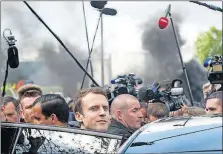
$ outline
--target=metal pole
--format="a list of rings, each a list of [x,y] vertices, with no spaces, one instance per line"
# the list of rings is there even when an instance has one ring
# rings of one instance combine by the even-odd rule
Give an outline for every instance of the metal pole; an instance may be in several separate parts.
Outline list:
[[[109,56],[109,60],[108,64],[109,70],[109,84],[111,82],[112,78],[112,56],[110,52]]]
[[[104,85],[104,47],[103,32],[103,13],[101,13],[101,83],[103,87]]]
[[[179,43],[176,33],[173,22],[172,18],[171,13],[169,13],[171,24],[173,29],[174,35],[176,42],[178,50],[178,52],[179,54],[182,67],[182,69],[185,75],[187,85],[189,93],[190,100],[192,107],[193,105],[193,98],[190,85],[189,82],[187,73],[184,62],[183,62],[181,53],[179,45]]]
[[[82,7],[83,5],[82,9],[83,7],[83,11],[85,26],[85,30],[87,42],[88,50],[89,54],[89,58],[90,68],[91,76],[94,77],[93,71],[93,67],[91,57],[91,52],[89,42],[88,32],[87,25],[86,17],[85,10],[84,2],[82,0]],[[88,71],[88,68],[85,69]]]

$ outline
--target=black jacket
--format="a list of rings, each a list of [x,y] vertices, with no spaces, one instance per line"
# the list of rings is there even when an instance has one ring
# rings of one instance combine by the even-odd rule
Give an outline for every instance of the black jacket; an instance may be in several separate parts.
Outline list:
[[[132,131],[127,128],[122,124],[116,120],[114,119],[112,119],[111,123],[108,129],[108,133],[113,134],[124,136],[123,137],[122,143],[124,143],[124,141],[126,141],[133,133],[133,131]]]

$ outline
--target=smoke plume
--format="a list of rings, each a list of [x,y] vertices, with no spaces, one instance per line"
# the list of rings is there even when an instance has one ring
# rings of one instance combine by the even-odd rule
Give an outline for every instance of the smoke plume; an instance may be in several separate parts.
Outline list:
[[[144,50],[148,51],[149,56],[145,57],[146,58],[145,63],[145,80],[146,84],[150,84],[154,82],[154,81],[171,80],[178,78],[182,80],[186,94],[187,98],[189,98],[186,86],[186,81],[182,70],[175,39],[170,21],[168,27],[165,29],[159,29],[158,24],[158,19],[162,16],[157,13],[155,16],[146,22],[144,31],[142,35],[142,45]],[[207,81],[204,69],[199,65],[197,61],[193,59],[187,63],[186,62],[186,67],[190,83],[193,96],[195,101],[200,101],[202,98],[202,85]],[[172,16],[174,24],[180,47],[182,47],[185,43],[185,41],[180,34],[180,26],[183,20],[182,16],[178,13],[174,12]]]
[[[73,94],[80,86],[81,85],[77,85],[81,83],[84,74],[83,72],[75,62],[68,54],[64,49],[64,48],[60,46],[58,47],[53,44],[49,42],[45,42],[47,43],[44,43],[40,50],[41,51],[39,57],[44,64],[45,67],[47,67],[47,71],[48,81],[46,82],[56,85],[60,85],[64,90],[64,94],[69,95]],[[66,43],[66,44],[71,51],[73,51],[73,55],[78,59],[83,66],[85,66],[86,62],[85,58],[86,59],[87,59],[78,48],[68,43]],[[88,79],[86,76],[85,84],[86,88],[88,85]]]
[[[20,66],[16,69],[10,69],[9,72],[8,82],[16,82],[20,80],[31,80],[35,83],[41,86],[60,86],[64,91],[64,95],[71,95],[79,88],[84,74],[80,69],[75,62],[48,31],[43,25],[30,11],[23,2],[3,2],[1,7],[2,23],[1,33],[6,28],[10,28],[18,41],[16,45],[19,51],[20,61]],[[73,53],[82,64],[84,67],[86,64],[86,53],[70,42],[75,42],[73,38],[78,37],[72,34],[77,25],[70,22],[71,18],[74,23],[83,18],[78,16],[74,20],[75,8],[77,3],[71,2],[40,2],[28,2],[43,19],[48,25],[61,39],[65,44]],[[4,63],[6,60],[6,55],[2,49],[0,52],[0,70],[4,69]],[[86,77],[85,86],[88,86],[88,77]],[[29,57],[34,57],[33,60],[28,61],[23,59],[32,59]],[[48,12],[46,10],[51,7],[52,11]]]

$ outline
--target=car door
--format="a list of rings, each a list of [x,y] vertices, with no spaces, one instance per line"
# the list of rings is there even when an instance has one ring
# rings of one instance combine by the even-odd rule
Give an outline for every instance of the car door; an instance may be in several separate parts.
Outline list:
[[[119,147],[121,142],[122,137],[120,136],[103,133],[84,130],[60,127],[55,127],[40,125],[25,124],[7,123],[2,123],[2,132],[7,132],[7,135],[1,136],[1,141],[7,141],[8,146],[4,149],[3,154],[16,153],[16,154],[35,153],[47,154],[64,153],[115,153]]]

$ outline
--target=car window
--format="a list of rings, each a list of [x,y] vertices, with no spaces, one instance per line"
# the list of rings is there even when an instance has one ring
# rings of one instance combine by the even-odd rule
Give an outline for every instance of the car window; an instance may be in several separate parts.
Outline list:
[[[148,132],[140,134],[127,149],[127,150],[124,152],[129,154],[134,153],[161,153],[174,152],[178,153],[183,152],[188,153],[194,151],[194,152],[199,151],[209,151],[209,153],[212,151],[218,151],[216,152],[222,151],[222,126],[218,127],[214,127],[213,129],[208,129],[191,133],[187,133],[170,137],[167,137],[153,140],[152,136],[153,136],[151,132],[151,136]],[[164,132],[168,134],[168,131]],[[144,139],[142,139],[142,136],[144,136]]]
[[[74,133],[75,129],[65,128],[59,128],[64,131],[55,130],[51,130],[56,128],[54,127],[48,127],[48,130],[44,129],[36,128],[30,128],[21,127],[21,133],[17,133],[18,139],[11,140],[11,149],[15,144],[15,150],[16,154],[28,152],[45,154],[66,153],[115,153],[119,147],[122,139],[118,136],[107,134],[95,132],[86,131],[82,130],[78,130],[78,132]],[[3,130],[12,129],[10,126],[5,127],[3,126]],[[2,137],[2,141],[4,140]]]

